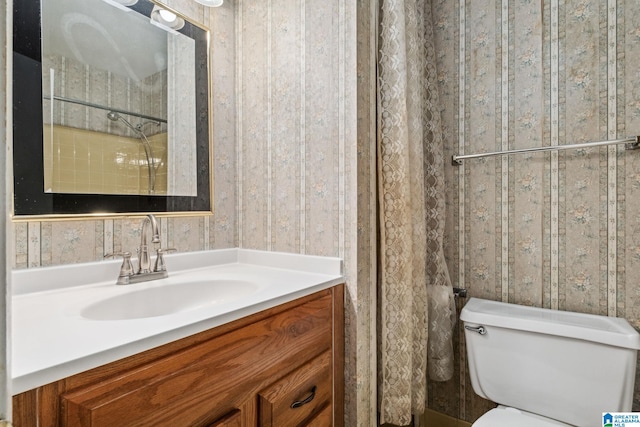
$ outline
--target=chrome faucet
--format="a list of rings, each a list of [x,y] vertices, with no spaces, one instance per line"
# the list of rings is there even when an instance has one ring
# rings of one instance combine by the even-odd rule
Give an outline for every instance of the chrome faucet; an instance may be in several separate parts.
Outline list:
[[[164,257],[165,253],[174,251],[177,249],[169,248],[158,248],[155,264],[153,270],[151,268],[151,260],[149,254],[148,244],[149,236],[149,228],[151,228],[151,243],[161,243],[159,225],[154,215],[150,214],[143,219],[141,231],[141,237],[140,246],[137,250],[138,254],[138,267],[135,273],[131,265],[131,253],[128,252],[108,254],[104,257],[109,257],[122,256],[123,262],[116,284],[121,285],[160,279],[168,277],[168,273],[165,266]]]
[[[140,246],[138,250],[138,269],[137,274],[151,273],[151,263],[148,251],[148,231],[149,225],[151,226],[152,238],[152,243],[160,243],[160,231],[154,215],[150,214],[144,218],[142,225]]]

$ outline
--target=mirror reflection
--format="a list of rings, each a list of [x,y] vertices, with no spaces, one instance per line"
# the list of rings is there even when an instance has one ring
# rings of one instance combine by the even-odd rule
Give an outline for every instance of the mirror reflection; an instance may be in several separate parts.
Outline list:
[[[211,155],[209,41],[208,30],[151,0],[30,0],[13,2],[13,133],[14,219],[56,218],[74,216],[149,213],[211,213]]]
[[[52,193],[197,196],[196,137],[195,40],[177,31],[184,27],[185,21],[171,12],[147,1],[123,0],[42,0],[42,55],[44,192]]]

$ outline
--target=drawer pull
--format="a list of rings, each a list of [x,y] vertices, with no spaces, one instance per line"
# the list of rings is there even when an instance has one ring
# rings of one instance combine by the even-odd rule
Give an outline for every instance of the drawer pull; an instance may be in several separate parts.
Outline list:
[[[296,401],[293,402],[290,407],[293,409],[298,408],[310,402],[314,399],[317,387],[313,386],[311,390],[311,394],[309,396],[302,400]]]

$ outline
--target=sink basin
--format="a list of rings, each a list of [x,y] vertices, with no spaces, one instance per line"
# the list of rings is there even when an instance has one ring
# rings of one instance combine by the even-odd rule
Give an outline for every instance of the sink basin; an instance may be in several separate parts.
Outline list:
[[[260,286],[252,282],[237,280],[202,280],[200,281],[184,282],[143,289],[116,296],[96,302],[84,308],[81,312],[82,317],[92,320],[122,320],[146,318],[162,316],[206,306],[228,302],[255,293]]]

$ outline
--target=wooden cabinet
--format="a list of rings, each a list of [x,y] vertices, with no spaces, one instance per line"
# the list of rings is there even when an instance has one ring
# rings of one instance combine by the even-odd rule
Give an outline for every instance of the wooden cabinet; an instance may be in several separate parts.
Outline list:
[[[330,351],[326,351],[319,356],[274,383],[259,393],[260,427],[281,427],[298,426],[311,419],[331,403],[332,389],[331,373],[332,363],[332,355]]]
[[[341,426],[343,422],[343,289],[341,285],[231,323],[38,388],[14,397],[14,426],[19,427],[38,427],[187,426],[219,427],[288,426]]]
[[[209,425],[208,427],[242,427],[242,414],[240,410],[236,409],[226,415],[222,418]]]

